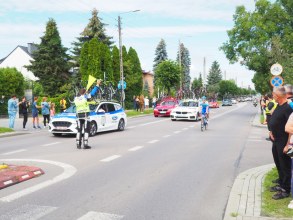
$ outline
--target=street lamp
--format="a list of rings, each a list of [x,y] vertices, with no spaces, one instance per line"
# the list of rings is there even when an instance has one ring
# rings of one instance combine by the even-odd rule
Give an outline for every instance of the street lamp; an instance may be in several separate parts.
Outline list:
[[[124,108],[124,99],[125,95],[124,92],[124,81],[123,64],[122,47],[122,39],[121,28],[121,18],[119,14],[118,18],[118,24],[119,40],[119,50],[120,66],[120,74],[121,90],[122,90],[121,95],[121,100],[122,108]],[[130,11],[121,13],[120,14],[124,14],[133,12],[137,12],[141,10],[132,10],[134,11]]]

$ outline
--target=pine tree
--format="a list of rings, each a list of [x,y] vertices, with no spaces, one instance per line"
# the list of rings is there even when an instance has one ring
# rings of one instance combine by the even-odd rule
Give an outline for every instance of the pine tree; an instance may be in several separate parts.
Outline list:
[[[210,68],[209,73],[207,77],[208,83],[208,85],[213,85],[219,83],[222,79],[222,72],[221,72],[219,63],[216,61],[215,60],[212,64],[211,69]]]
[[[156,49],[155,54],[153,69],[155,72],[155,69],[158,65],[159,64],[163,61],[167,60],[168,58],[168,57],[166,49],[166,44],[164,40],[162,39],[161,39]]]
[[[76,65],[77,66],[79,66],[79,60],[82,46],[85,42],[89,42],[91,39],[95,38],[107,45],[109,48],[113,44],[112,37],[107,36],[105,32],[105,28],[106,24],[102,23],[101,20],[102,20],[98,15],[98,11],[94,8],[92,12],[92,16],[89,20],[89,23],[77,39],[77,41],[72,43],[73,47],[74,46],[72,50],[73,55],[72,57],[74,61],[75,59]]]
[[[53,19],[49,19],[46,25],[46,30],[44,36],[41,37],[41,42],[38,46],[37,44],[38,50],[33,53],[34,61],[31,61],[31,65],[27,65],[27,69],[35,74],[35,76],[39,78],[39,81],[43,87],[46,94],[50,96],[53,96],[60,93],[60,89],[66,82],[69,78],[69,66],[67,62],[69,58],[67,54],[66,55],[67,48],[62,46],[61,39],[57,27],[56,23]]]
[[[112,59],[113,78],[113,81],[115,85],[117,85],[120,79],[120,65],[119,50],[116,45],[112,49],[111,57]]]
[[[179,48],[180,50],[181,59],[180,62],[179,61],[179,52],[178,50],[177,57],[177,62],[179,63],[181,63],[181,74],[182,86],[183,90],[188,91],[190,87],[191,78],[190,75],[190,67],[191,63],[190,56],[188,49],[185,47],[183,43],[181,43]]]

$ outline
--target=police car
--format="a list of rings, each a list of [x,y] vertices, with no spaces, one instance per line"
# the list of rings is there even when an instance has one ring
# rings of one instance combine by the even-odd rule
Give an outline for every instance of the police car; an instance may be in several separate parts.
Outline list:
[[[90,136],[92,136],[99,132],[114,130],[121,131],[126,127],[127,121],[127,117],[121,105],[117,103],[107,101],[103,101],[96,104],[90,104],[90,108],[91,112],[89,113],[90,131]],[[49,124],[49,131],[55,136],[60,136],[63,134],[77,134],[77,126],[76,109],[75,105],[72,105],[62,113],[55,115],[51,120]]]

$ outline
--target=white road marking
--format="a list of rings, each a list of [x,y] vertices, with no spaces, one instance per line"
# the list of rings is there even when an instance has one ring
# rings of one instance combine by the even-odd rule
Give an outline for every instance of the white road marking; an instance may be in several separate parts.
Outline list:
[[[158,142],[160,140],[153,140],[151,141],[147,142],[151,144]]]
[[[35,220],[39,219],[48,214],[52,212],[57,209],[57,207],[43,206],[35,205],[31,205],[27,204],[25,205],[24,205],[8,212],[3,215],[0,216],[0,219],[8,219],[27,220]]]
[[[137,127],[135,126],[131,126],[127,127],[127,129],[131,129]]]
[[[131,148],[127,151],[136,151],[144,147],[142,146],[137,146],[132,148]]]
[[[95,212],[91,211],[77,219],[78,220],[119,220],[123,218],[124,216],[113,214],[97,212]]]
[[[10,202],[14,200],[18,199],[24,196],[32,193],[49,186],[56,183],[64,180],[70,177],[76,173],[76,168],[71,165],[55,161],[46,160],[30,159],[1,159],[1,163],[3,161],[7,161],[12,162],[10,161],[19,162],[24,162],[22,161],[29,162],[33,162],[46,163],[54,165],[61,167],[65,171],[59,175],[53,178],[36,185],[33,186],[22,190],[4,197],[0,198],[1,203],[2,202]]]
[[[52,143],[41,145],[42,146],[48,146],[55,145],[60,143],[62,142],[56,142]]]
[[[13,151],[1,154],[2,155],[9,155],[22,152],[27,151],[26,149],[22,149],[14,151]]]
[[[175,134],[181,133],[181,131],[174,131]]]
[[[172,136],[170,135],[167,135],[163,136],[163,138],[166,138]]]
[[[109,157],[108,157],[99,161],[103,162],[109,162],[118,158],[122,156],[118,155],[114,155]]]

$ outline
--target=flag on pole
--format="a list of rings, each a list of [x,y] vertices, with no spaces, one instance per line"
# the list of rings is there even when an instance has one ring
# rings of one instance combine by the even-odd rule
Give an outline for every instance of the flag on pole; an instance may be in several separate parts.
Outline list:
[[[87,87],[86,86],[86,90],[87,92],[92,85],[97,79],[91,75],[89,75]]]

